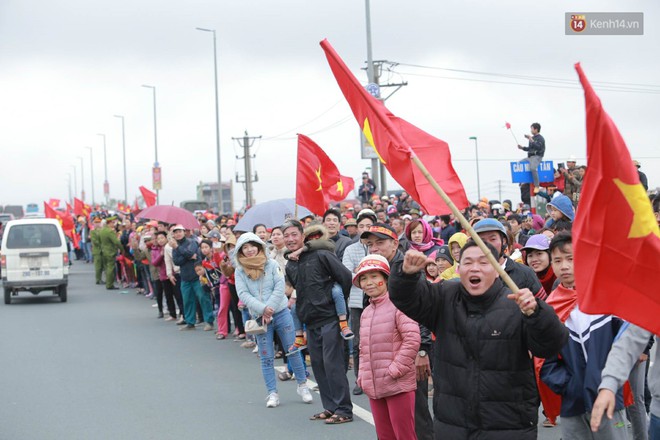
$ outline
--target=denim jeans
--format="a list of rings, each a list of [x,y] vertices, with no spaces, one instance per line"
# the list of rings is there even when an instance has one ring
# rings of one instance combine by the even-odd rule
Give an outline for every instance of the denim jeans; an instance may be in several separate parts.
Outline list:
[[[92,262],[93,260],[92,249],[92,245],[90,241],[88,241],[84,243],[81,243],[81,246],[83,249],[85,260],[87,262]]]
[[[533,179],[533,183],[536,188],[539,188],[540,186],[538,171],[538,167],[544,157],[540,156],[532,156],[527,158],[520,160],[520,162],[528,162],[530,165],[530,169]]]
[[[289,308],[285,309],[274,314],[270,323],[267,328],[267,332],[256,336],[256,340],[259,348],[262,372],[268,393],[277,392],[277,387],[276,378],[274,370],[274,333],[276,332],[285,347],[288,347],[294,343],[295,336],[293,322]],[[288,358],[298,383],[301,384],[306,382],[306,376],[302,358],[299,352],[292,355]]]
[[[196,300],[199,301],[202,310],[204,323],[213,324],[214,320],[213,310],[210,297],[204,290],[198,280],[190,281],[185,281],[181,280],[181,290],[183,298],[184,306],[183,314],[186,322],[189,325],[195,325],[196,319]]]
[[[649,439],[652,440],[660,440],[660,417],[657,416],[653,414],[650,415],[649,434]]]

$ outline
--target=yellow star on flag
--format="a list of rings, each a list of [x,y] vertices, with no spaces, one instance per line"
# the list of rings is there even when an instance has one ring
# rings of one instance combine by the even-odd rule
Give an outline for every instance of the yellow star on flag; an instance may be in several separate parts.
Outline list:
[[[660,230],[654,216],[650,202],[646,192],[640,183],[632,185],[626,184],[616,177],[613,181],[626,199],[632,210],[634,215],[628,238],[642,238],[647,236],[652,233],[660,238]]]
[[[343,196],[344,194],[344,192],[343,183],[341,179],[339,179],[336,185],[337,185],[337,192]]]
[[[377,148],[376,148],[369,122],[368,118],[365,118],[363,126],[363,133],[365,137],[371,146],[373,148],[382,164],[386,165],[386,162],[385,162]]]
[[[319,187],[315,190],[318,191],[322,191],[322,185],[321,170],[321,166],[320,164],[318,170],[315,170],[315,173],[319,182]]]

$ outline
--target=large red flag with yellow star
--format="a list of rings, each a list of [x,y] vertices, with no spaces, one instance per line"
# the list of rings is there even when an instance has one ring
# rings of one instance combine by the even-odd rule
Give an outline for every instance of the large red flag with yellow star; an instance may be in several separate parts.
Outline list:
[[[575,65],[585,93],[588,169],[583,182],[577,214],[573,228],[575,261],[574,266],[576,287],[580,309],[586,313],[599,314],[613,314],[640,326],[656,334],[660,333],[660,232],[649,199],[640,181],[629,152],[621,135],[612,120],[604,110],[600,101],[583,72],[580,65]]]
[[[354,182],[352,178],[341,175],[336,166],[323,150],[316,143],[306,136],[298,133],[298,154],[296,188],[296,203],[308,209],[315,214],[322,216],[327,209],[330,201],[343,201],[354,188]]]
[[[464,209],[469,205],[463,186],[451,163],[451,154],[447,143],[432,136],[404,120],[393,115],[382,102],[371,95],[358,81],[326,39],[321,44],[337,82],[369,144],[373,147],[381,161],[393,177],[411,197],[420,204],[426,213],[435,215],[451,213],[449,207],[445,204],[419,169],[412,165],[410,158],[415,154],[427,168],[431,175],[459,209]]]

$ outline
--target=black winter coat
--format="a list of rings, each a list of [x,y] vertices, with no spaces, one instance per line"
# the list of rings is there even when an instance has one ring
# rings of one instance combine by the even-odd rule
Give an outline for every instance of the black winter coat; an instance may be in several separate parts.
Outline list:
[[[326,250],[310,250],[301,254],[298,261],[289,261],[285,269],[287,278],[296,290],[296,311],[301,322],[305,323],[308,327],[313,329],[338,320],[337,314],[332,297],[332,287],[334,283],[339,283],[343,288],[344,298],[348,298],[352,282],[352,274],[341,262],[333,252]]]
[[[529,317],[522,314],[516,303],[505,296],[511,292],[498,278],[488,291],[480,296],[470,296],[458,281],[445,281],[439,284],[430,284],[415,275],[406,275],[398,268],[390,274],[389,292],[392,302],[406,315],[431,329],[436,334],[433,367],[434,396],[433,402],[436,438],[500,440],[537,438],[537,414],[539,402],[533,364],[528,351],[542,359],[557,354],[567,340],[568,333],[550,306],[539,299],[537,311]]]

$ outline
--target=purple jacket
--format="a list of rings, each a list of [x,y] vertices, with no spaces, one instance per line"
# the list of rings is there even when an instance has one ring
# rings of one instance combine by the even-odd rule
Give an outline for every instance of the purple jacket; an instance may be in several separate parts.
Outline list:
[[[165,256],[164,249],[159,246],[153,246],[151,249],[151,259],[152,264],[158,271],[160,281],[164,281],[168,279],[167,274],[164,256]]]

